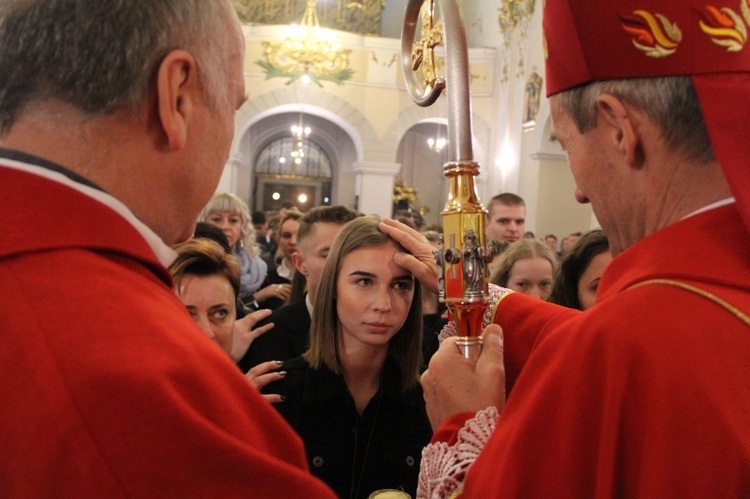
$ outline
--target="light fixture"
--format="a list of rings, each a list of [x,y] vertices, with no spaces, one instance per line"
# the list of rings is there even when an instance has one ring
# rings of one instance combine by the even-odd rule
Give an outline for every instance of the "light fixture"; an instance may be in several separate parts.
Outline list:
[[[441,126],[438,122],[437,127],[437,133],[435,138],[431,137],[426,140],[430,149],[437,153],[441,153],[444,148],[447,144],[447,139],[440,136]]]
[[[307,0],[307,6],[299,25],[292,24],[283,40],[279,43],[263,42],[265,59],[255,62],[265,70],[267,79],[278,77],[289,78],[288,84],[300,78],[303,82],[312,81],[322,87],[321,81],[330,81],[340,85],[344,81],[350,79],[353,73],[348,64],[348,56],[351,50],[341,49],[339,44],[334,41],[331,31],[320,27],[316,7],[317,0]]]
[[[291,164],[291,175],[296,175],[298,166],[302,164],[303,159],[306,155],[304,148],[305,144],[304,140],[313,132],[310,126],[305,126],[303,120],[303,113],[300,112],[298,122],[290,127],[293,141],[291,153],[289,153]],[[278,160],[279,163],[283,165],[287,162],[287,157],[281,156]]]
[[[312,130],[309,126],[304,126],[303,121],[303,114],[300,112],[298,123],[292,126],[291,130],[294,141],[294,147],[290,155],[293,159],[292,174],[296,174],[296,166],[301,164],[305,154],[303,147],[303,139],[305,139],[311,134]]]
[[[427,140],[429,147],[437,153],[441,152],[447,143],[447,139],[438,137],[437,139],[431,138]]]

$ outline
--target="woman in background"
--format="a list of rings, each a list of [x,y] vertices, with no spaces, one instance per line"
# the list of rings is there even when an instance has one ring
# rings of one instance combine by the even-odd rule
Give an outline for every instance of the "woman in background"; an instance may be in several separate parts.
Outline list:
[[[269,269],[263,286],[275,285],[279,296],[273,296],[265,300],[258,300],[264,308],[275,309],[283,305],[288,299],[291,292],[293,275],[296,269],[292,261],[291,255],[297,250],[297,233],[299,226],[299,221],[304,214],[294,208],[286,211],[280,222],[277,233],[276,242],[278,247],[276,260],[279,265]]]
[[[546,301],[549,297],[553,287],[554,274],[557,264],[557,257],[547,246],[534,239],[522,238],[509,246],[499,257],[490,278],[490,282]]]
[[[581,310],[585,310],[594,305],[602,273],[612,260],[607,236],[599,228],[583,234],[578,241],[565,255],[562,260],[557,274],[549,301],[568,307]]]
[[[251,309],[257,310],[261,308],[260,303],[265,301],[272,297],[283,297],[279,289],[273,285],[262,287],[267,274],[267,264],[259,257],[260,251],[255,242],[253,225],[247,204],[236,196],[230,193],[216,193],[199,215],[199,221],[210,223],[220,228],[226,236],[232,249],[232,253],[239,259],[241,271],[241,283],[239,296],[243,303],[251,305]]]
[[[235,257],[229,254],[216,242],[203,238],[194,238],[176,246],[177,257],[169,268],[173,278],[173,289],[185,306],[193,319],[206,335],[231,357],[236,324],[235,299],[240,287],[240,269]],[[259,365],[249,371],[245,376],[255,387],[260,388],[271,382],[282,378],[284,374],[271,372],[281,367],[275,362],[266,362]],[[270,324],[251,331],[253,339],[271,329],[274,324]],[[276,395],[264,395],[271,402],[279,402],[281,398]],[[243,319],[253,326],[259,320],[248,317]]]
[[[422,333],[421,287],[410,273],[394,263],[393,255],[405,250],[378,229],[379,217],[370,216],[356,219],[345,226],[337,237],[329,252],[315,299],[309,349],[303,356],[286,362],[282,368],[288,374],[275,388],[282,391],[286,399],[276,407],[304,441],[311,472],[324,481],[341,497],[365,498],[377,489],[401,489],[415,497],[422,448],[429,442],[432,433],[418,379]]]

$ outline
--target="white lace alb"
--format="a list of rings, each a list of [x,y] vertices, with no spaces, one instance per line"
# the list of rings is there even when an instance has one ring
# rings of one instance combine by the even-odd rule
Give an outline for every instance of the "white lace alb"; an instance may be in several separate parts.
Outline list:
[[[417,494],[417,498],[424,499],[443,499],[453,497],[462,490],[466,474],[482,450],[492,434],[499,418],[499,411],[493,406],[476,413],[474,417],[466,422],[463,428],[459,430],[457,442],[451,446],[444,442],[437,442],[429,445],[423,449]]]

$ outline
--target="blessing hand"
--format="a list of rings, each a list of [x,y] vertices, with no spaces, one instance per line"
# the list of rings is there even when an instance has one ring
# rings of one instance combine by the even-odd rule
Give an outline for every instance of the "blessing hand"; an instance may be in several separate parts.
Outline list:
[[[420,232],[396,220],[385,218],[379,224],[380,230],[403,246],[410,253],[398,253],[394,255],[395,263],[408,271],[421,282],[424,287],[434,293],[439,293],[438,280],[438,269],[433,252],[434,248]]]

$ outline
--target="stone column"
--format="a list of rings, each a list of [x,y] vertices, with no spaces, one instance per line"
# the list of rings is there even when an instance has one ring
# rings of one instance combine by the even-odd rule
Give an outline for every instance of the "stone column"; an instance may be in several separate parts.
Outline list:
[[[401,168],[400,163],[393,163],[362,161],[353,164],[352,169],[356,176],[355,193],[358,199],[357,210],[367,215],[373,214],[383,217],[390,217],[392,213],[392,199],[394,180]]]

